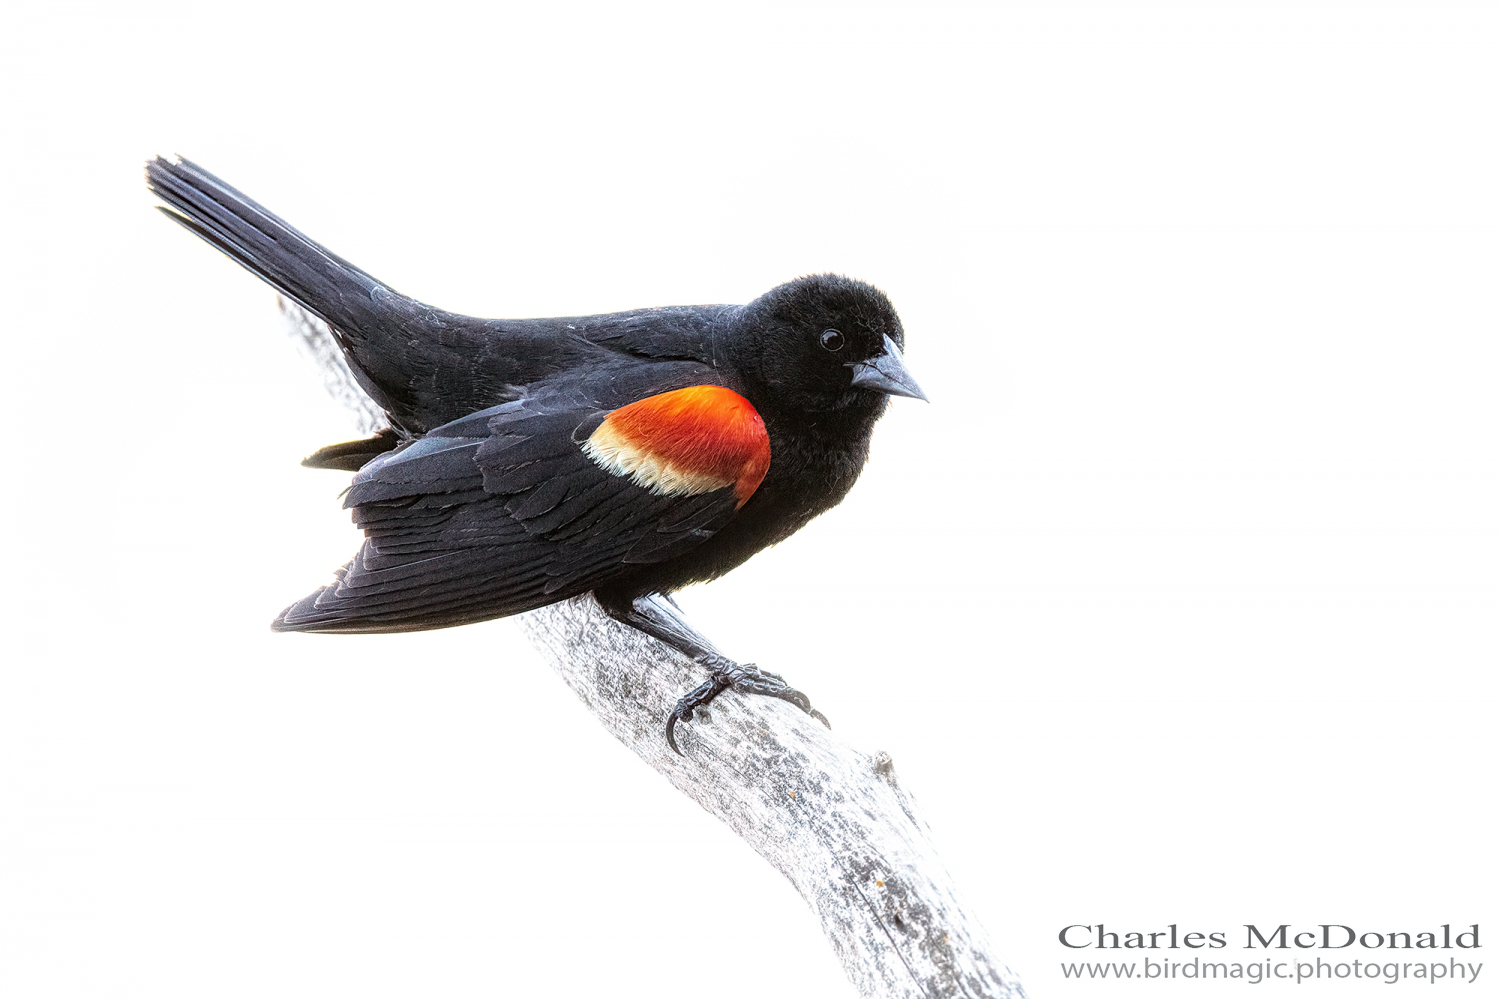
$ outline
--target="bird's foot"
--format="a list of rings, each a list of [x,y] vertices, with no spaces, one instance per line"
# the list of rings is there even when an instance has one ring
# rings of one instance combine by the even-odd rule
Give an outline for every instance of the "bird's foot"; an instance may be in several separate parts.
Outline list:
[[[675,728],[678,723],[692,721],[696,710],[704,707],[726,690],[733,690],[742,693],[776,697],[789,702],[827,726],[829,722],[820,712],[813,708],[805,694],[789,686],[780,675],[760,669],[752,664],[740,664],[716,655],[711,659],[700,659],[701,663],[709,667],[712,672],[709,679],[682,698],[669,714],[666,729],[666,740],[675,753],[683,755],[675,740]]]

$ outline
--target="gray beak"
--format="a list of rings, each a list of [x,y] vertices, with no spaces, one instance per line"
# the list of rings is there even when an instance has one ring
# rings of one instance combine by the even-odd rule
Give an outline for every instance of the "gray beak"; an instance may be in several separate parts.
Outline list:
[[[900,350],[890,337],[886,336],[884,340],[884,351],[881,355],[866,361],[849,364],[853,371],[852,384],[856,386],[890,395],[909,397],[929,401],[906,368]]]

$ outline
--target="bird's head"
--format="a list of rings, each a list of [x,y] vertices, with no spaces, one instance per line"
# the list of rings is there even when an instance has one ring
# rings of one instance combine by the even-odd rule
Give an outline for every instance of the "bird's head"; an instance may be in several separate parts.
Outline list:
[[[803,277],[776,287],[739,310],[724,345],[761,396],[786,412],[825,413],[846,410],[877,415],[890,395],[927,399],[903,362],[904,334],[900,320],[885,294],[868,284],[837,275],[825,274]]]

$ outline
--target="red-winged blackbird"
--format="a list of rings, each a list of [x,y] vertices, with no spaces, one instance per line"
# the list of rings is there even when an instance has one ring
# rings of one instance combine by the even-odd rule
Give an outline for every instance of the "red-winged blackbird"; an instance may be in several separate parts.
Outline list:
[[[885,295],[867,284],[835,275],[808,276],[777,287],[748,304],[657,308],[575,318],[484,320],[444,312],[401,295],[334,255],[195,164],[158,158],[147,163],[147,184],[169,207],[161,210],[329,325],[360,387],[387,415],[390,427],[369,439],[323,448],[304,464],[357,471],[345,503],[367,540],[334,582],[285,609],[272,626],[281,631],[368,633],[432,629],[511,615],[591,591],[608,614],[666,643],[708,668],[712,678],[682,699],[668,718],[667,739],[675,751],[674,726],[727,688],[780,697],[811,711],[807,698],[772,674],[723,658],[660,599],[678,588],[724,574],[842,500],[866,462],[872,430],[890,395],[925,398],[902,363],[903,326]]]

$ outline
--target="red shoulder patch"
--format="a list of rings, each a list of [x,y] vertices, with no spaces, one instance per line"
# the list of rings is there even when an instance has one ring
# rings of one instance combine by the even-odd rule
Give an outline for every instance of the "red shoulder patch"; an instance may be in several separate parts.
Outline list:
[[[699,385],[653,396],[614,410],[584,443],[584,450],[597,464],[614,474],[627,477],[658,494],[695,495],[734,485],[739,507],[747,501],[762,481],[770,465],[770,440],[761,417],[750,402],[732,390],[714,385]]]

